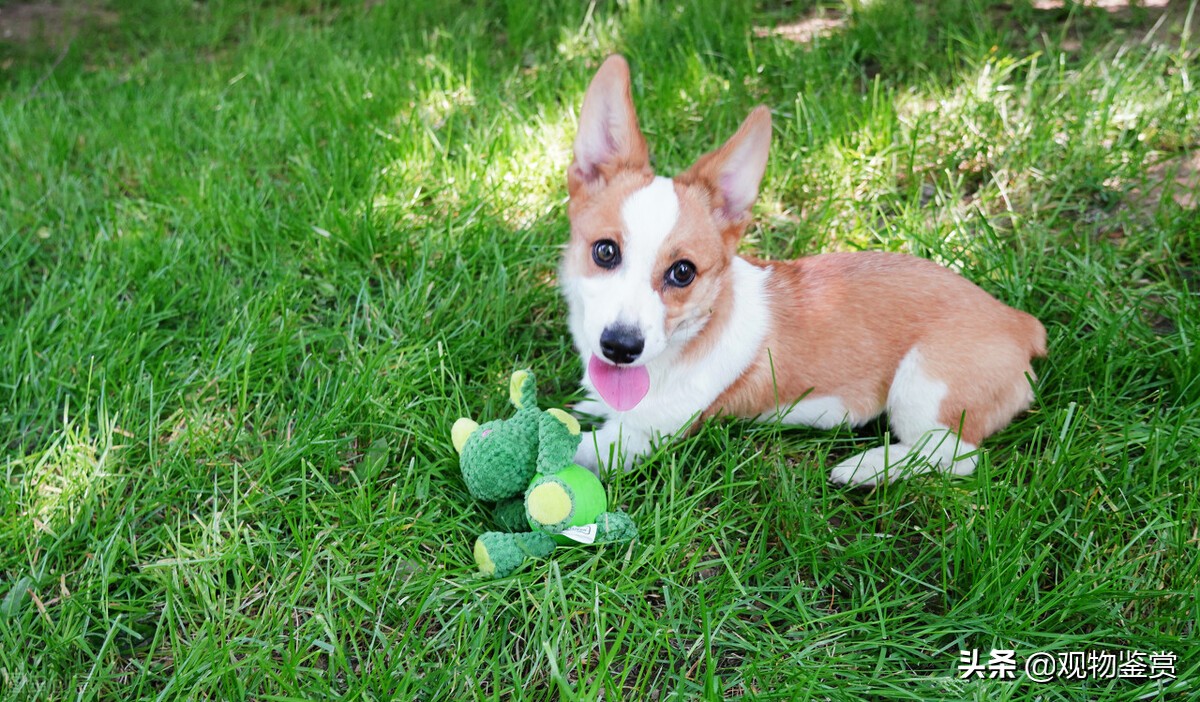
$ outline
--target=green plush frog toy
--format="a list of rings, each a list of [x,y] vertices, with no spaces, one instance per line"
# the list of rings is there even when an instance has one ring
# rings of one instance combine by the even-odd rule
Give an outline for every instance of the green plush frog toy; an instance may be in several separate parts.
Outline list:
[[[486,532],[475,541],[474,558],[481,574],[486,577],[504,577],[518,568],[528,558],[546,558],[560,544],[628,541],[636,537],[636,527],[626,513],[607,511],[607,497],[601,482],[592,472],[572,462],[581,439],[579,422],[561,409],[540,410],[536,404],[536,385],[530,371],[517,371],[510,381],[510,399],[517,412],[511,417],[480,424],[464,417],[456,421],[451,431],[453,444],[459,454],[462,474],[469,492],[476,498],[497,504],[493,516],[504,531]]]

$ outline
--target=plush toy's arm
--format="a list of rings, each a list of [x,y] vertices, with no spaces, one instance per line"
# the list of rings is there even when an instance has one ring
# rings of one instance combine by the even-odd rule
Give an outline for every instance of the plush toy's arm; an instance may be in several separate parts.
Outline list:
[[[605,512],[597,516],[596,521],[597,527],[596,542],[622,542],[629,541],[637,537],[637,529],[631,518],[625,513],[621,511]]]
[[[537,399],[535,378],[531,371],[525,370],[515,371],[510,380],[510,403],[518,410],[536,408]]]
[[[476,539],[474,550],[474,558],[481,575],[485,577],[505,577],[520,567],[527,557],[544,558],[550,555],[556,547],[556,543],[549,535],[542,532],[508,533],[487,532]]]
[[[542,412],[538,419],[539,439],[537,465],[537,471],[543,475],[555,473],[572,464],[581,439],[580,425],[574,417],[559,409],[552,409]]]

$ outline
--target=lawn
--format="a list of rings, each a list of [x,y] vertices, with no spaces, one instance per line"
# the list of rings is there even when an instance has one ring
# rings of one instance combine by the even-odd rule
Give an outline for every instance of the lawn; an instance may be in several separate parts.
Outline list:
[[[951,0],[824,2],[523,2],[101,0],[0,4],[0,699],[22,700],[751,699],[1193,700],[1200,695],[1200,208],[1200,15],[1196,3]],[[457,416],[506,417],[508,374],[532,367],[546,406],[576,402],[580,368],[569,342],[554,270],[566,234],[565,179],[578,104],[592,72],[614,50],[629,57],[640,116],[660,173],[674,173],[720,142],[760,102],[774,111],[775,145],[745,249],[768,258],[864,248],[911,252],[944,263],[1048,327],[1035,407],[985,444],[976,475],[928,476],[866,492],[827,485],[828,465],[880,442],[887,424],[825,432],[721,420],[658,450],[636,469],[607,481],[613,503],[631,512],[642,533],[631,545],[564,550],[499,582],[474,578],[470,544],[490,522],[464,489],[448,430]],[[1031,655],[1175,653],[1171,674],[1149,679],[1102,675],[963,679],[959,651]]]

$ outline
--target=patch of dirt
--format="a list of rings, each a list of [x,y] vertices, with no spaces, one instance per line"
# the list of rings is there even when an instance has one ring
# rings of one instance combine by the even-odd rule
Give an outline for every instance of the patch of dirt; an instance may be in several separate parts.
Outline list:
[[[1083,34],[1102,35],[1112,33],[1112,38],[1127,44],[1132,43],[1159,45],[1177,49],[1185,40],[1193,47],[1200,45],[1200,34],[1194,26],[1188,27],[1188,2],[1164,0],[1030,0],[1029,5],[1037,17],[1059,23],[1070,22],[1069,30],[1059,48],[1068,53],[1076,53],[1083,50]],[[1012,12],[1012,4],[1004,3],[992,8],[991,13],[999,22]]]
[[[1161,161],[1147,169],[1145,188],[1134,188],[1130,194],[1133,201],[1138,204],[1153,209],[1168,195],[1183,209],[1193,209],[1200,205],[1200,150],[1189,154],[1183,154]]]
[[[847,22],[846,18],[839,13],[827,10],[817,10],[812,13],[789,22],[781,23],[771,27],[763,26],[754,27],[755,36],[761,38],[775,37],[801,44],[810,44],[818,37],[826,36],[844,27]]]
[[[55,46],[62,46],[75,37],[81,29],[91,26],[111,26],[117,23],[118,15],[97,2],[74,2],[64,5],[48,2],[16,2],[0,5],[0,41],[23,44],[39,41]]]
[[[1169,5],[1169,0],[1142,0],[1138,2],[1126,0],[1032,0],[1031,5],[1034,9],[1043,10],[1065,9],[1069,4],[1077,4],[1087,7],[1099,8],[1111,13],[1115,13],[1128,10],[1135,5],[1147,8],[1161,8]]]

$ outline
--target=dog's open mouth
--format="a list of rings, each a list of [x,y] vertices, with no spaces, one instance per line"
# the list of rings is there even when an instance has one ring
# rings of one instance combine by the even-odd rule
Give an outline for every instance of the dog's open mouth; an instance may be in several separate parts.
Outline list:
[[[614,409],[621,412],[630,410],[637,406],[649,391],[650,385],[649,374],[645,366],[617,366],[605,362],[593,354],[590,360],[588,370],[590,379],[603,400]]]

